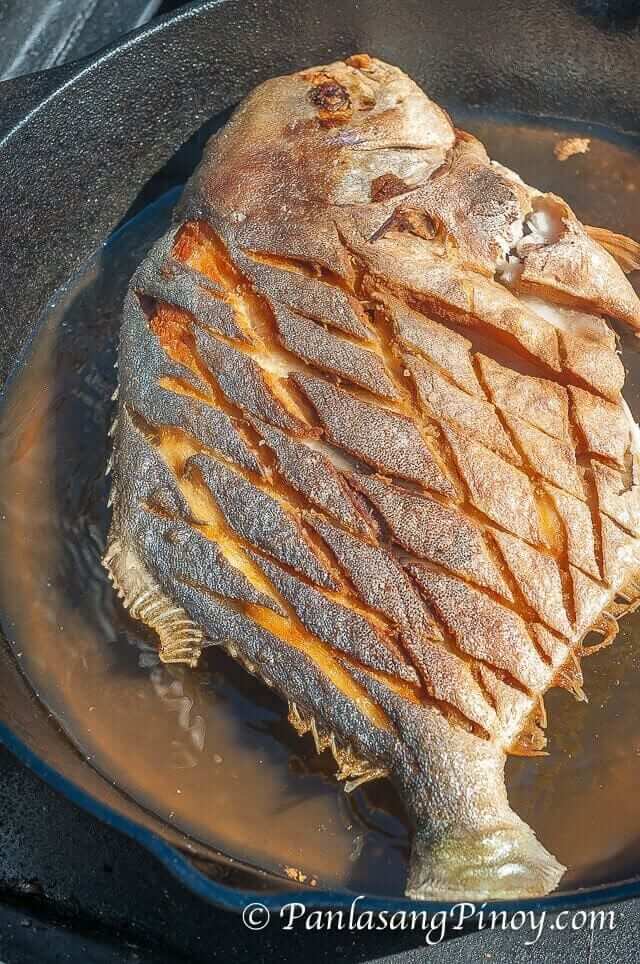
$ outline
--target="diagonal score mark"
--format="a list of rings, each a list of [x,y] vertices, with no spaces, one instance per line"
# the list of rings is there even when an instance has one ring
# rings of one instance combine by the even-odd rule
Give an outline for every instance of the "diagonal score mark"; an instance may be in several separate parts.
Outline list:
[[[402,401],[402,410],[411,415],[415,420],[416,409],[411,403],[411,393],[406,381],[403,381],[404,375],[400,370],[400,361],[394,353],[391,344],[391,339],[389,335],[385,338],[380,331],[374,329],[379,348],[380,354],[384,356],[387,363],[387,368],[392,370],[394,379],[398,387],[398,393]],[[214,274],[217,281],[222,280],[227,286],[238,281],[238,275],[234,268],[225,261],[221,265],[220,258],[225,258],[219,246],[211,249],[209,253],[209,263],[195,262],[199,270],[204,270]],[[235,290],[239,290],[237,284]]]
[[[265,608],[246,602],[219,597],[225,605],[238,609],[259,625],[291,645],[295,645],[313,658],[328,676],[338,683],[346,678],[340,669],[336,678],[336,666],[341,667],[347,675],[350,666],[367,673],[390,689],[403,699],[421,705],[431,705],[453,722],[487,740],[490,734],[476,722],[468,719],[458,708],[442,697],[426,693],[422,688],[362,662],[353,654],[342,651],[338,654],[307,630],[280,594],[246,555],[247,549],[256,551],[230,529],[203,480],[184,475],[184,467],[191,453],[197,451],[197,443],[181,432],[163,432],[161,428],[154,432],[153,443],[178,479],[181,492],[186,499],[196,522],[189,522],[206,537],[214,540],[230,563],[240,569],[255,587],[278,601],[288,613],[286,619]],[[350,601],[341,593],[322,590],[324,595],[342,604],[351,605]],[[375,623],[375,617],[352,605],[354,610]],[[216,592],[208,587],[199,585],[200,589],[218,597]]]
[[[378,343],[383,346],[380,353],[384,355],[388,370],[390,367],[394,375],[394,379],[401,389],[403,401],[403,406],[412,409],[413,418],[415,418],[415,408],[411,403],[411,394],[405,381],[403,384],[402,377],[405,375],[400,375],[398,363],[396,358],[393,353],[389,340],[384,338],[377,332]],[[253,314],[249,309],[248,313],[244,304],[242,311],[249,315]],[[234,281],[237,280],[237,273],[230,278]],[[228,266],[224,265],[223,270],[228,272]],[[229,283],[230,274],[227,274],[227,283]],[[220,271],[220,266],[218,263],[216,270]],[[251,337],[255,339],[255,330]],[[263,339],[264,344],[263,332],[259,337]],[[264,323],[264,318],[261,319],[260,324]],[[201,265],[198,267],[202,268],[205,266]]]
[[[183,232],[176,240],[175,254],[225,287],[231,294],[240,326],[245,330],[253,348],[251,353],[255,360],[268,371],[273,367],[275,358],[285,371],[310,370],[317,375],[316,367],[282,346],[273,310],[267,297],[257,291],[232,262],[223,243],[208,226],[195,222],[184,225]],[[339,378],[348,383],[351,394],[378,407],[410,417],[420,432],[426,447],[443,472],[447,474],[432,439],[438,423],[423,419],[412,403],[411,393],[399,359],[393,350],[390,339],[380,335],[375,326],[371,326],[372,341],[369,348],[373,349],[383,364],[385,372],[398,393],[398,401],[385,398],[383,402],[378,395],[360,384],[351,382],[343,372]],[[325,270],[319,277],[353,296],[362,304],[357,283],[354,290],[350,289],[342,279]],[[307,266],[311,277],[316,266]],[[333,337],[349,342],[335,333]],[[295,389],[288,383],[289,391]],[[338,374],[325,369],[330,374]]]
[[[242,609],[253,621],[285,643],[302,651],[316,662],[322,671],[361,711],[376,727],[393,730],[393,725],[387,715],[341,665],[331,648],[308,632],[292,609],[258,567],[244,552],[236,535],[230,527],[202,479],[194,472],[192,476],[186,476],[183,471],[188,458],[197,451],[184,440],[160,435],[155,446],[176,479],[180,490],[196,520],[202,520],[196,527],[207,537],[216,543],[229,563],[242,572],[256,589],[277,600],[287,614],[287,618],[252,604],[245,604]]]

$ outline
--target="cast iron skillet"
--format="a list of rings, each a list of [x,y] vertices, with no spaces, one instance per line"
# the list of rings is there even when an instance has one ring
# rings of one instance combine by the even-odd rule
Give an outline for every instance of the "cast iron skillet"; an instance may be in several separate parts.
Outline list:
[[[567,117],[632,133],[640,130],[640,38],[633,0],[616,4],[585,0],[540,0],[535,4],[513,0],[463,0],[258,0],[208,0],[144,28],[91,59],[0,86],[0,270],[0,387],[20,361],[21,353],[37,329],[37,320],[57,289],[104,240],[140,197],[151,199],[145,184],[211,116],[219,116],[257,83],[270,76],[364,50],[401,65],[437,99],[452,107],[473,105],[540,116]],[[122,795],[82,759],[30,690],[3,641],[0,645],[0,739],[37,773],[79,805],[146,846],[193,891],[216,905],[238,910],[256,896],[274,910],[292,897],[283,880],[221,856],[214,860],[192,848],[185,857],[187,840]],[[624,883],[527,902],[526,906],[552,909],[618,900],[640,894],[640,875]],[[314,891],[307,898],[314,906],[349,906],[352,894]],[[361,907],[386,908],[391,901],[369,898]],[[393,900],[394,907],[411,906],[409,901]],[[525,902],[513,902],[505,907],[522,908]]]

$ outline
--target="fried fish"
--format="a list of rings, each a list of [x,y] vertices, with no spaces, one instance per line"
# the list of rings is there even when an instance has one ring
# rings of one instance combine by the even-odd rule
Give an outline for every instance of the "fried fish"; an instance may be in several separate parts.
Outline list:
[[[362,54],[270,81],[257,88],[210,143],[184,194],[171,229],[151,251],[130,282],[121,331],[117,412],[113,430],[113,514],[104,563],[129,613],[156,631],[161,660],[196,664],[205,646],[222,646],[289,703],[289,720],[300,734],[311,732],[318,752],[330,748],[348,790],[367,780],[388,776],[399,790],[414,828],[407,894],[416,898],[477,899],[546,894],[557,886],[564,869],[509,806],[503,777],[507,753],[540,754],[545,746],[544,692],[561,685],[583,699],[580,661],[589,632],[613,640],[619,616],[639,602],[640,506],[638,430],[621,395],[625,375],[610,319],[640,328],[640,304],[623,271],[638,265],[638,245],[609,231],[584,227],[563,199],[534,189],[489,157],[479,140],[464,132],[400,70]]]

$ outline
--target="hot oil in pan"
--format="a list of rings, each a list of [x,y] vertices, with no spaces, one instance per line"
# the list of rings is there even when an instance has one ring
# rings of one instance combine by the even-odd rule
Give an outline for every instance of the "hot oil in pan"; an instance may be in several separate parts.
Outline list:
[[[166,197],[121,231],[61,296],[44,321],[27,364],[12,383],[0,420],[0,603],[4,629],[32,686],[90,762],[143,806],[204,844],[276,872],[302,875],[319,886],[343,885],[358,891],[400,894],[405,876],[409,840],[400,805],[386,782],[367,785],[346,796],[333,780],[329,753],[317,758],[310,737],[299,739],[287,722],[284,703],[222,653],[209,649],[197,671],[159,665],[151,638],[123,613],[100,564],[108,522],[106,466],[109,450],[107,432],[113,413],[114,366],[120,309],[127,281],[151,242],[165,230],[175,195]],[[627,619],[614,648],[584,663],[589,704],[577,703],[562,690],[548,695],[550,757],[508,761],[511,803],[569,869],[562,888],[622,880],[640,870],[640,826],[636,812],[640,789],[640,719],[638,711],[640,615]],[[584,221],[632,234],[640,224],[640,157],[629,145],[593,135],[590,153],[560,164],[552,155],[554,141],[575,131],[485,118],[476,114],[460,121],[484,139],[495,157],[517,169],[533,183],[566,196]],[[626,396],[637,416],[640,412],[640,361],[631,336],[624,335],[624,358],[630,371]]]

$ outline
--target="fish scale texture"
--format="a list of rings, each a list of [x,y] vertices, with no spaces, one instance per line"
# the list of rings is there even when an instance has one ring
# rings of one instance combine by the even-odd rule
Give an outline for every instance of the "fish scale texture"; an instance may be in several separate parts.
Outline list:
[[[580,643],[590,628],[606,632],[633,596],[639,554],[640,506],[633,424],[620,394],[624,376],[609,318],[640,327],[640,303],[612,254],[585,229],[562,199],[539,192],[490,160],[480,142],[453,127],[449,117],[398,69],[363,55],[268,82],[256,90],[210,144],[184,195],[175,223],[133,277],[123,316],[113,468],[113,518],[105,564],[130,611],[158,631],[162,658],[195,663],[205,645],[224,645],[290,702],[298,730],[311,729],[319,749],[331,744],[344,777],[388,774],[398,785],[418,829],[408,892],[418,896],[541,894],[555,885],[562,869],[507,806],[502,770],[506,751],[538,753],[544,746],[542,696],[554,683],[580,692]],[[488,882],[501,858],[511,868],[502,883]],[[451,777],[452,761],[459,760],[467,782]]]

